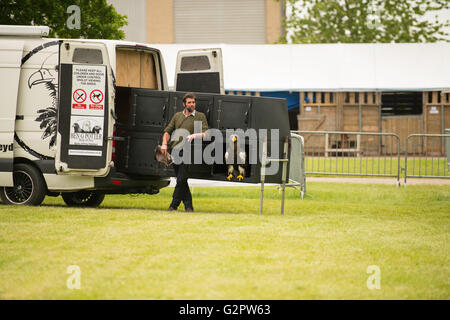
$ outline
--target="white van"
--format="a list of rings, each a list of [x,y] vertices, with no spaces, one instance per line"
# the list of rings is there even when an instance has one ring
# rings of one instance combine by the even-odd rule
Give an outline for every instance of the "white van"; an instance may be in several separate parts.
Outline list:
[[[67,205],[96,206],[101,203],[106,193],[158,193],[159,189],[168,185],[170,174],[156,175],[136,175],[120,172],[115,167],[116,145],[126,138],[114,137],[121,121],[129,117],[133,107],[130,103],[130,90],[149,89],[160,93],[168,90],[164,61],[159,51],[147,45],[123,41],[103,40],[67,40],[46,38],[49,28],[34,26],[0,26],[0,76],[2,95],[0,114],[0,197],[5,204],[20,204],[39,205],[46,195],[57,196],[61,194]],[[160,135],[166,123],[159,123],[154,130]],[[221,92],[222,90],[221,62],[214,64],[220,67]],[[152,157],[152,150],[148,150],[148,158]]]

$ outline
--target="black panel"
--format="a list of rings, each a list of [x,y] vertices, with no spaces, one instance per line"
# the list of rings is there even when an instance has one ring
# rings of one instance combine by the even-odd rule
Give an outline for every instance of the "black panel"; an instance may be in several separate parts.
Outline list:
[[[174,175],[173,169],[157,163],[154,157],[154,151],[157,145],[161,143],[162,131],[175,113],[182,110],[182,98],[186,92],[168,92],[143,89],[132,89],[132,93],[139,91],[136,107],[136,117],[130,116],[128,122],[136,121],[135,125],[126,125],[119,135],[125,137],[125,141],[116,143],[117,156],[116,165],[119,171],[142,176],[156,176],[165,177]],[[268,154],[272,158],[282,158],[284,137],[290,136],[288,110],[285,99],[266,98],[243,96],[235,96],[197,93],[197,109],[207,115],[209,128],[219,128],[224,134],[227,129],[241,129],[245,131],[249,128],[257,129],[268,129],[268,148],[270,152],[273,143],[279,143],[279,150],[277,154]],[[227,171],[227,164],[218,164],[210,165],[188,165],[188,177],[226,181]],[[258,155],[257,163],[248,165],[244,182],[255,183],[260,182],[260,160]],[[256,141],[246,141],[245,146],[248,157],[251,148],[255,148],[259,153],[259,134]],[[281,178],[281,164],[277,174],[265,177],[267,183],[281,183]],[[271,141],[269,132],[273,129],[279,130],[279,141]],[[202,146],[203,150],[207,144],[206,141]],[[169,94],[168,104],[166,99]],[[225,145],[222,152],[226,151]],[[154,129],[158,127],[160,131]]]
[[[251,127],[255,129],[279,129],[280,139],[282,139],[287,136],[290,136],[290,131],[289,118],[287,104],[285,99],[271,98],[256,97],[252,97],[252,108]]]
[[[131,107],[130,111],[131,115],[129,118],[129,124],[133,131],[159,132],[162,133],[164,128],[170,119],[168,119],[169,109],[169,100],[170,96],[169,92],[151,90],[147,89],[131,89],[131,99],[130,103]]]
[[[131,107],[130,102],[131,104],[131,88],[127,87],[123,87],[117,86],[115,94],[115,113],[117,118],[115,124],[126,125],[129,123],[130,111]]]
[[[278,140],[279,146],[278,153],[271,149],[275,149],[274,140],[268,140],[268,144],[267,148],[268,152],[268,158],[277,159],[282,159],[283,157],[284,143],[284,139]],[[266,183],[281,183],[282,173],[282,168],[283,162],[278,162],[278,170],[276,174],[272,175],[266,175],[265,180]],[[258,163],[252,167],[252,177],[256,178],[257,182],[260,182],[260,178],[261,164],[260,160],[258,158]],[[289,175],[289,165],[287,165],[287,172],[286,177],[290,176]],[[268,166],[276,165],[276,163],[274,162]],[[290,158],[290,152],[287,157]],[[269,172],[267,168],[265,172]]]
[[[269,158],[276,158],[280,159],[283,157],[284,143],[285,137],[290,137],[290,130],[287,103],[285,99],[258,97],[252,97],[252,106],[251,127],[257,130],[263,129],[267,129],[268,144],[267,149]],[[278,173],[270,176],[266,176],[265,181],[268,183],[281,183],[282,171],[282,161],[279,165]],[[260,180],[260,174],[261,164],[258,159],[258,164],[253,167],[253,175],[257,176]],[[280,140],[272,141],[271,136],[271,130],[278,130]],[[278,143],[279,148],[278,153],[272,154],[272,146],[275,146],[274,143]]]
[[[107,141],[104,139],[103,146],[95,146],[69,145],[71,126],[70,128],[71,110],[72,86],[72,64],[61,64],[60,87],[60,100],[58,112],[58,131],[61,135],[61,152],[60,161],[67,163],[69,168],[78,169],[98,169],[106,167],[106,159]],[[102,156],[90,156],[68,155],[69,150],[102,151]],[[108,87],[106,84],[105,92],[104,107],[105,113],[108,112]],[[108,118],[107,114],[104,118],[103,128],[107,131],[108,125]],[[103,138],[107,136],[108,132],[103,132]],[[108,83],[107,74],[105,78],[105,83]]]
[[[155,148],[160,143],[161,135],[155,133],[133,132],[124,133],[125,141],[117,143],[117,157],[116,166],[118,170],[126,173],[150,176],[158,176],[165,177],[173,175],[172,170],[174,169],[168,168],[156,161],[155,156]]]
[[[289,118],[290,130],[297,131],[298,129],[298,116],[300,111],[299,110],[299,106],[288,111]]]
[[[116,159],[115,163],[118,171],[143,176],[154,176],[167,177],[172,175],[173,168],[168,169],[163,165],[157,162],[155,158],[155,150],[157,145],[161,143],[163,131],[170,120],[171,114],[171,92],[146,89],[131,88],[129,91],[121,87],[120,92],[121,96],[119,100],[122,107],[129,110],[127,116],[123,110],[118,112],[120,119],[128,121],[125,123],[116,124],[117,130],[116,134],[126,140],[122,141],[116,141]],[[127,93],[129,95],[127,103],[126,97]]]
[[[214,127],[220,130],[233,129],[241,129],[246,130],[249,126],[251,115],[251,97],[234,96],[222,95],[217,95],[214,97],[215,101],[215,120]]]
[[[208,124],[208,126],[210,129],[213,122],[214,110],[214,95],[212,94],[199,93],[195,92],[196,98],[196,110],[205,114]],[[210,175],[212,170],[210,165],[202,164],[194,165],[196,164],[192,164],[188,166],[187,170],[189,177],[196,178],[201,178],[206,177]],[[171,117],[177,112],[182,111],[184,108],[182,104],[182,100],[186,92],[181,92],[177,91],[172,93],[171,100]],[[202,146],[202,152],[209,143],[210,142],[204,142]],[[194,151],[193,146],[191,154],[192,156],[191,163],[194,163],[193,160]]]
[[[206,73],[186,73],[178,74],[176,84],[176,90],[180,91],[199,92],[214,93],[220,94],[220,76],[218,72],[208,72]]]
[[[206,118],[207,118],[208,126],[211,127],[213,121],[214,109],[214,95],[210,94],[200,93],[195,92],[196,98],[197,96],[196,103],[196,110],[201,112],[205,114]],[[172,93],[171,98],[171,107],[170,118],[177,112],[182,111],[184,108],[182,104],[182,100],[186,92],[181,92],[177,91]]]

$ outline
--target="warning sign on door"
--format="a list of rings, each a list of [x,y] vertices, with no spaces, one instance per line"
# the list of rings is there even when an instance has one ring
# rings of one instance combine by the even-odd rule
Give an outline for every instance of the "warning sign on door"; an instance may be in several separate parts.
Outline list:
[[[73,98],[72,108],[75,109],[86,109],[86,104],[84,103],[86,99],[86,92],[82,89],[76,89],[73,93],[72,99]]]
[[[104,116],[104,101],[106,78],[106,66],[101,66],[73,65],[72,84],[72,115],[93,116]]]

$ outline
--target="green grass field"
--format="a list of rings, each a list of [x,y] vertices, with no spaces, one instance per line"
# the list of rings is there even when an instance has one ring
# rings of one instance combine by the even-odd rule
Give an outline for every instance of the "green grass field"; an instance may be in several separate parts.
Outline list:
[[[280,196],[274,187],[266,187],[263,215],[259,215],[259,187],[193,188],[195,213],[166,212],[173,188],[167,188],[157,195],[125,195],[107,196],[100,209],[77,209],[65,207],[61,198],[46,198],[41,207],[19,207],[0,205],[0,299],[450,299],[450,293],[450,223],[450,186],[410,186],[401,189],[396,186],[310,182],[305,200],[299,200],[299,191],[287,189],[285,216],[280,215]],[[72,264],[81,268],[81,289],[67,289],[67,268]],[[367,285],[369,265],[377,265],[381,272],[380,289],[369,290]]]
[[[306,157],[305,162],[305,168],[307,172],[334,174],[343,173],[349,174],[378,175],[392,175],[396,176],[398,173],[398,159],[394,156],[392,157],[363,157],[359,158],[347,157]],[[407,171],[409,176],[431,176],[450,177],[450,171],[448,167],[446,158],[426,158],[411,157],[407,163]],[[405,159],[402,157],[400,161],[400,178],[404,177]]]

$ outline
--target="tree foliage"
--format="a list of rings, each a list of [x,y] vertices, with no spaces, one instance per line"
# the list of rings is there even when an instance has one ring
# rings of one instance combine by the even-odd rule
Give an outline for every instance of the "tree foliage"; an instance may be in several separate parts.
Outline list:
[[[287,33],[279,42],[302,43],[381,43],[434,42],[442,40],[447,41],[445,37],[449,35],[442,28],[449,26],[449,21],[439,22],[436,15],[431,22],[428,15],[439,10],[450,8],[450,0],[286,0],[292,9],[291,13],[285,18],[284,25]],[[424,18],[426,14],[428,19]]]
[[[108,4],[106,0],[4,0],[0,0],[0,24],[11,25],[41,25],[50,27],[50,37],[71,38],[118,39],[122,39],[126,36],[120,28],[127,24],[127,16],[118,14],[114,7]],[[80,9],[80,28],[69,29],[68,24],[68,20],[72,13],[67,13],[67,8],[72,5],[77,5]]]

